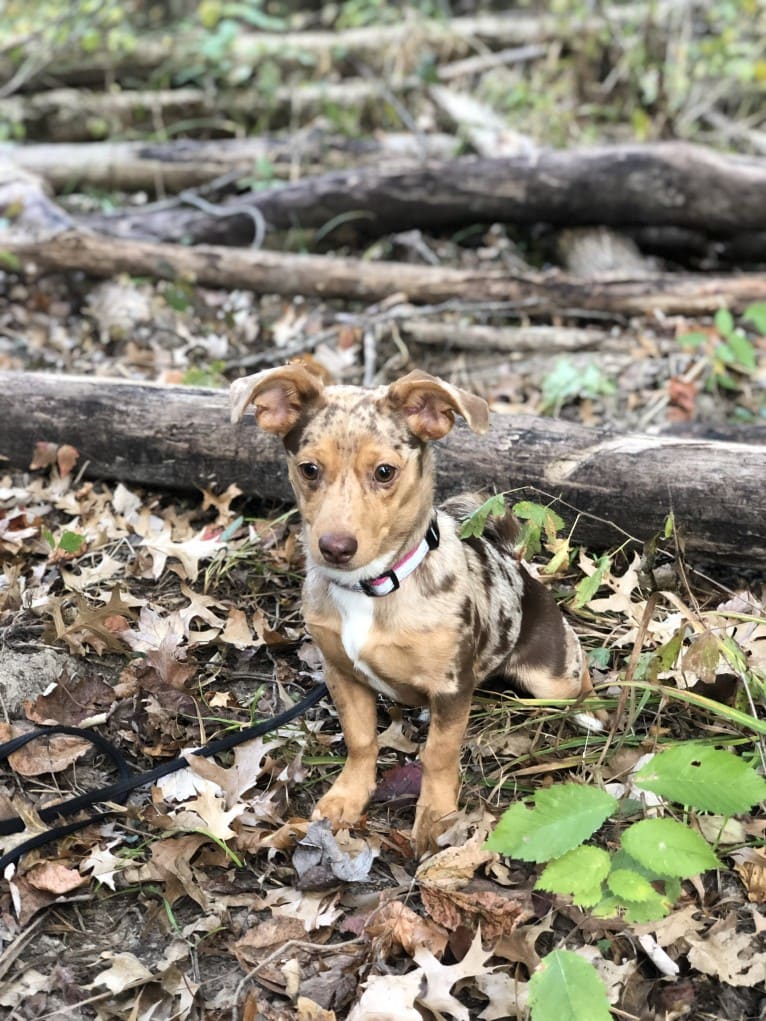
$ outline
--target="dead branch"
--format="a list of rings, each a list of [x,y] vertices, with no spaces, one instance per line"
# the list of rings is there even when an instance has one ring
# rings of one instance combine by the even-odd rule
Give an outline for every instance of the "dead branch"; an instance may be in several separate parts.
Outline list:
[[[363,120],[370,107],[385,101],[390,93],[382,83],[365,79],[347,79],[339,82],[310,82],[280,87],[268,94],[257,88],[221,92],[192,87],[160,90],[126,90],[104,93],[71,88],[59,88],[28,95],[16,96],[4,101],[3,112],[6,120],[23,127],[26,137],[65,142],[82,142],[124,133],[126,129],[156,129],[158,124],[166,126],[181,118],[205,119],[209,125],[237,134],[241,132],[243,123],[253,123],[267,116],[272,127],[291,122],[296,118],[307,119],[320,113],[330,105],[353,110]],[[402,91],[410,86],[402,82]]]
[[[9,231],[2,240],[2,250],[28,264],[25,271],[34,272],[34,264],[54,270],[80,270],[101,278],[124,272],[164,279],[190,279],[207,286],[248,289],[260,293],[354,299],[372,303],[399,293],[415,304],[436,304],[448,301],[500,301],[512,303],[528,316],[546,316],[571,309],[640,315],[655,311],[671,314],[713,313],[722,306],[739,312],[752,302],[766,300],[766,274],[755,273],[736,276],[716,276],[668,274],[642,279],[584,281],[557,273],[513,275],[505,271],[465,271],[457,269],[311,255],[300,255],[199,245],[194,247],[121,240],[75,230],[36,240],[15,238]]]
[[[483,441],[460,427],[441,445],[439,483],[442,496],[465,490],[512,490],[520,499],[526,486],[540,499],[560,498],[572,505],[561,510],[570,522],[576,520],[575,540],[603,547],[623,542],[623,530],[644,541],[659,529],[671,508],[688,550],[704,555],[745,558],[751,563],[766,556],[766,448],[700,439],[639,435],[617,436],[564,421],[523,416],[494,415],[490,437]],[[280,443],[258,429],[250,415],[238,426],[229,425],[226,394],[218,391],[44,374],[0,372],[0,451],[14,467],[27,468],[36,441],[74,444],[88,475],[169,489],[237,485],[246,493],[270,500],[291,500]]]
[[[671,227],[702,231],[706,236],[719,237],[766,230],[766,161],[756,158],[721,154],[707,148],[679,141],[649,145],[613,145],[566,150],[544,150],[503,158],[467,158],[431,163],[403,172],[364,168],[326,174],[253,194],[250,200],[274,229],[317,228],[333,222],[358,224],[358,231],[375,234],[413,228],[438,229],[482,222],[501,222],[521,225],[544,223],[560,226]],[[96,229],[124,236],[154,237],[163,240],[222,241],[221,221],[195,210],[169,211],[147,209],[115,216],[92,216],[83,222]],[[251,218],[242,213],[226,222],[229,237],[239,240],[252,234]]]
[[[362,139],[327,134],[315,128],[282,138],[268,137],[224,139],[209,141],[188,139],[166,142],[105,142],[14,144],[0,145],[0,158],[42,177],[55,192],[90,187],[131,191],[143,190],[152,193],[173,193],[218,179],[224,175],[256,175],[261,161],[268,161],[270,172],[280,178],[320,172],[354,163],[361,166],[385,160],[388,166],[411,165],[424,159],[448,158],[460,145],[456,137],[445,134],[430,134],[417,137],[407,133],[390,133]]]

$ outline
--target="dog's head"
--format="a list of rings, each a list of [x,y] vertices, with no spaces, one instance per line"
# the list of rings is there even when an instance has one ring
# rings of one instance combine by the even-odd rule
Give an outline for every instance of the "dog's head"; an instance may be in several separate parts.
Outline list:
[[[453,426],[455,414],[462,416],[473,430],[482,434],[488,427],[488,406],[484,400],[423,372],[415,371],[389,385],[371,389],[326,384],[320,375],[298,362],[236,380],[231,387],[232,421],[238,421],[251,403],[259,426],[283,438],[291,480],[306,529],[308,554],[314,563],[347,583],[385,571],[418,532],[424,532],[431,514],[433,495],[433,466],[428,442],[445,436]]]

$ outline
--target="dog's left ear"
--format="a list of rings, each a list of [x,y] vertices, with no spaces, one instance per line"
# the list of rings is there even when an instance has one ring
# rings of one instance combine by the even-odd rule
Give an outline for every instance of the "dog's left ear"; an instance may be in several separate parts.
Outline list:
[[[479,433],[487,432],[489,420],[489,406],[482,398],[453,386],[420,370],[415,370],[390,385],[388,389],[387,400],[394,409],[403,413],[412,432],[424,441],[439,439],[450,431],[454,423],[455,414],[462,416],[473,431]]]

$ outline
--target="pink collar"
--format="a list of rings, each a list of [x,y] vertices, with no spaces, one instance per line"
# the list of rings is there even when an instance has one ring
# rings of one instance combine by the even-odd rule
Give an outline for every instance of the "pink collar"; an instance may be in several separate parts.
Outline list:
[[[363,592],[370,597],[382,597],[398,589],[402,580],[414,572],[430,551],[438,547],[440,538],[437,522],[435,517],[431,522],[425,535],[419,544],[393,565],[391,569],[380,576],[372,579],[363,580],[353,586],[354,590]]]

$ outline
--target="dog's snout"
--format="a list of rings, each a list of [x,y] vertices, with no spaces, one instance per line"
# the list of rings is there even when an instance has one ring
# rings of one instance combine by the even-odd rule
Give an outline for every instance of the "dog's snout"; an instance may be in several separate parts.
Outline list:
[[[357,551],[358,545],[357,541],[353,536],[345,534],[328,533],[320,537],[318,543],[321,552],[327,562],[334,565],[342,565],[348,563]]]

